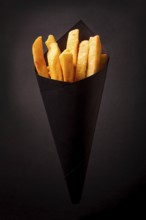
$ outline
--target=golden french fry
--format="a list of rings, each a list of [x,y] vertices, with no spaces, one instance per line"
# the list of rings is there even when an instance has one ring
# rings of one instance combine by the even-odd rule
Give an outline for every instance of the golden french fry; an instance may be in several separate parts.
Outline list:
[[[56,43],[55,37],[53,35],[49,35],[46,41],[45,42],[46,45],[49,51],[50,48],[50,44],[52,43]]]
[[[77,61],[76,68],[75,81],[77,81],[85,78],[86,76],[87,67],[88,55],[89,45],[89,41],[87,40],[82,41],[79,45],[79,47]]]
[[[33,56],[34,64],[36,68],[37,72],[39,75],[44,77],[46,78],[50,77],[48,75],[48,71],[44,57],[43,49],[42,38],[40,35],[34,42],[32,46],[32,52]]]
[[[48,77],[51,78],[50,73],[50,69],[48,65],[47,67],[48,73]]]
[[[101,54],[100,68],[101,71],[106,65],[108,61],[108,55],[106,54]]]
[[[97,36],[91,37],[89,39],[89,46],[88,61],[87,76],[87,77],[93,75],[93,74],[98,72],[100,69],[101,52],[102,51],[100,39],[99,35],[95,35]]]
[[[61,53],[57,43],[51,43],[49,47],[50,48],[47,54],[47,58],[49,66],[49,71],[51,78],[51,79],[58,80],[62,81],[63,79],[61,67],[59,60],[59,57],[60,53]]]
[[[79,29],[73,29],[75,30],[71,30],[68,34],[67,42],[66,46],[66,50],[67,49],[71,50],[69,51],[72,52],[73,56],[73,62],[74,66],[76,66],[77,58],[78,47],[79,41]]]
[[[61,53],[59,57],[61,66],[62,67],[63,77],[64,81],[67,82],[73,82],[74,80],[74,71],[73,58],[73,54],[67,49],[65,50]]]

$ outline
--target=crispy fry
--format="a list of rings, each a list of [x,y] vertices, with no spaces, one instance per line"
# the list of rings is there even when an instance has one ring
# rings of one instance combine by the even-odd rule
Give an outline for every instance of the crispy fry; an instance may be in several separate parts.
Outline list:
[[[84,40],[79,43],[79,29],[74,29],[68,32],[66,45],[66,49],[61,53],[60,49],[54,35],[49,35],[45,43],[48,50],[47,54],[47,58],[44,54],[43,51],[42,36],[38,37],[34,42],[32,46],[32,50],[34,62],[38,74],[44,77],[49,78],[56,80],[70,82],[78,81],[101,71],[106,65],[108,61],[108,55],[104,53],[101,55],[102,50],[102,46],[100,40],[100,36],[96,35],[89,38],[89,40]]]
[[[87,40],[82,41],[79,45],[78,57],[77,58],[76,73],[75,80],[77,81],[85,78],[86,76],[87,67],[88,55],[89,45],[89,41]]]
[[[68,34],[67,42],[66,47],[66,49],[68,49],[72,52],[73,56],[73,62],[74,66],[76,66],[77,58],[78,47],[79,41],[79,29],[73,29],[75,30],[71,30]]]
[[[56,43],[55,37],[53,35],[49,35],[46,41],[45,42],[46,45],[49,51],[50,48],[50,44],[52,43]]]
[[[101,44],[99,35],[97,35],[93,37],[90,37],[89,42],[89,48],[88,61],[87,76],[89,76],[93,75],[93,74],[98,72],[100,69],[101,52],[102,48],[101,49]]]
[[[48,77],[48,72],[46,64],[44,57],[43,49],[42,38],[40,35],[34,42],[32,46],[32,51],[34,63],[35,66],[38,74],[43,77],[48,78],[49,76]]]
[[[106,65],[108,61],[108,55],[106,54],[101,54],[100,68],[100,70],[104,69],[104,68]]]
[[[50,48],[47,54],[47,58],[49,66],[49,74],[50,72],[51,79],[58,80],[62,81],[63,79],[62,72],[59,60],[59,57],[60,53],[61,53],[57,43],[51,43],[50,46]]]
[[[51,78],[50,73],[50,69],[48,65],[47,67],[48,73],[48,77]]]
[[[61,66],[62,67],[63,77],[63,78],[65,82],[73,82],[74,80],[74,73],[73,58],[73,54],[67,49],[65,50],[61,53],[59,57]]]

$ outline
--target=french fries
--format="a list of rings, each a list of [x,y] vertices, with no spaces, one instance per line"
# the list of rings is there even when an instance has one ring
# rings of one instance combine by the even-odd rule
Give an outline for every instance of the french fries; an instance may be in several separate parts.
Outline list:
[[[58,80],[62,81],[63,79],[61,66],[59,61],[59,57],[60,53],[61,53],[57,43],[51,43],[49,47],[50,48],[47,54],[47,58],[49,66],[49,73],[51,77],[51,79]]]
[[[73,29],[75,30],[71,30],[68,34],[67,43],[66,48],[70,50],[73,55],[73,62],[74,66],[76,66],[77,58],[78,49],[79,39],[79,29]]]
[[[55,37],[50,34],[45,42],[47,49],[47,59],[45,60],[43,51],[42,36],[38,37],[34,42],[32,46],[32,51],[34,63],[36,69],[38,74],[43,77],[61,81],[70,82],[70,83],[84,79],[102,70],[107,65],[108,59],[108,55],[102,52],[102,45],[100,40],[100,36],[98,35],[93,36],[86,40],[79,42],[79,29],[74,29],[69,32],[67,37],[66,48],[61,52]]]
[[[43,77],[48,78],[49,78],[49,74],[46,64],[44,57],[43,49],[42,38],[40,35],[34,42],[32,46],[32,51],[34,63],[35,66],[38,74]]]
[[[50,47],[51,42],[52,43],[56,43],[55,37],[53,35],[49,35],[48,38],[45,43],[49,51]]]
[[[107,66],[108,59],[108,55],[106,54],[101,54],[100,68],[100,71],[105,68],[106,64]]]
[[[99,35],[97,35],[93,37],[90,37],[89,42],[89,47],[88,62],[87,76],[91,76],[92,75],[100,70],[101,52],[102,48],[101,49],[101,44]]]
[[[65,50],[61,53],[59,57],[63,73],[63,78],[65,82],[73,82],[74,80],[74,71],[73,58],[73,54],[67,49]]]
[[[78,56],[77,59],[76,72],[75,81],[78,81],[85,78],[86,77],[86,73],[87,65],[88,57],[89,41],[87,40],[85,40],[81,42],[79,46]]]

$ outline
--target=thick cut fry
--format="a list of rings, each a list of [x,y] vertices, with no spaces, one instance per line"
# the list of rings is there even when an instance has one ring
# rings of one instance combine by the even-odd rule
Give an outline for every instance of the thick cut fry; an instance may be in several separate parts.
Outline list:
[[[76,71],[75,81],[77,81],[85,78],[86,77],[87,65],[88,57],[89,41],[87,40],[82,41],[79,45],[79,48],[77,60]]]
[[[63,78],[65,82],[73,82],[74,80],[74,73],[73,58],[73,54],[67,49],[65,50],[61,53],[59,57],[61,66],[62,67],[63,77]]]
[[[32,46],[32,51],[34,63],[35,66],[38,74],[43,77],[48,78],[49,78],[48,71],[44,57],[43,49],[42,38],[40,35],[34,42]]]
[[[95,35],[97,36],[91,37],[89,39],[89,48],[88,61],[87,76],[87,77],[93,75],[93,74],[98,72],[100,69],[101,52],[102,48],[101,49],[101,44],[99,35]]]
[[[104,69],[104,68],[106,65],[108,61],[108,55],[106,54],[101,54],[100,68],[100,70]]]
[[[50,75],[50,71],[49,73],[50,69],[48,65],[47,67],[48,73],[48,77],[51,78]]]
[[[71,31],[68,33],[67,43],[66,45],[66,49],[68,49],[72,52],[73,56],[73,61],[74,67],[76,66],[77,58],[78,49],[79,39],[79,29],[75,29]]]
[[[50,44],[52,43],[56,43],[55,37],[53,35],[49,35],[47,40],[45,42],[46,45],[49,51],[50,48]]]
[[[61,53],[57,43],[51,43],[50,46],[50,48],[47,54],[47,58],[49,66],[49,72],[51,79],[58,80],[62,81],[63,80],[61,66],[60,67],[59,57],[60,53]]]

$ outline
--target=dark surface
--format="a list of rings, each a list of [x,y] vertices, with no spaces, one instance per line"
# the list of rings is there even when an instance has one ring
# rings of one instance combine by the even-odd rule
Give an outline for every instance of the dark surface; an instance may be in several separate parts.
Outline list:
[[[0,54],[1,64],[0,97],[1,102],[0,111],[0,219],[27,219],[72,220],[101,219],[105,217],[114,217],[118,219],[126,217],[145,215],[146,181],[145,120],[146,105],[145,96],[146,92],[145,79],[145,33],[144,26],[145,12],[144,1],[106,1],[102,0],[95,3],[81,3],[70,6],[64,3],[54,7],[47,1],[6,1],[1,3],[0,12],[1,33],[0,38],[1,50]],[[78,205],[72,205],[63,176],[61,167],[43,103],[35,76],[31,51],[32,43],[37,36],[42,35],[44,42],[48,34],[54,34],[57,40],[81,18],[94,33],[100,34],[102,42],[110,55],[110,61],[101,104],[91,153],[81,201]]]

